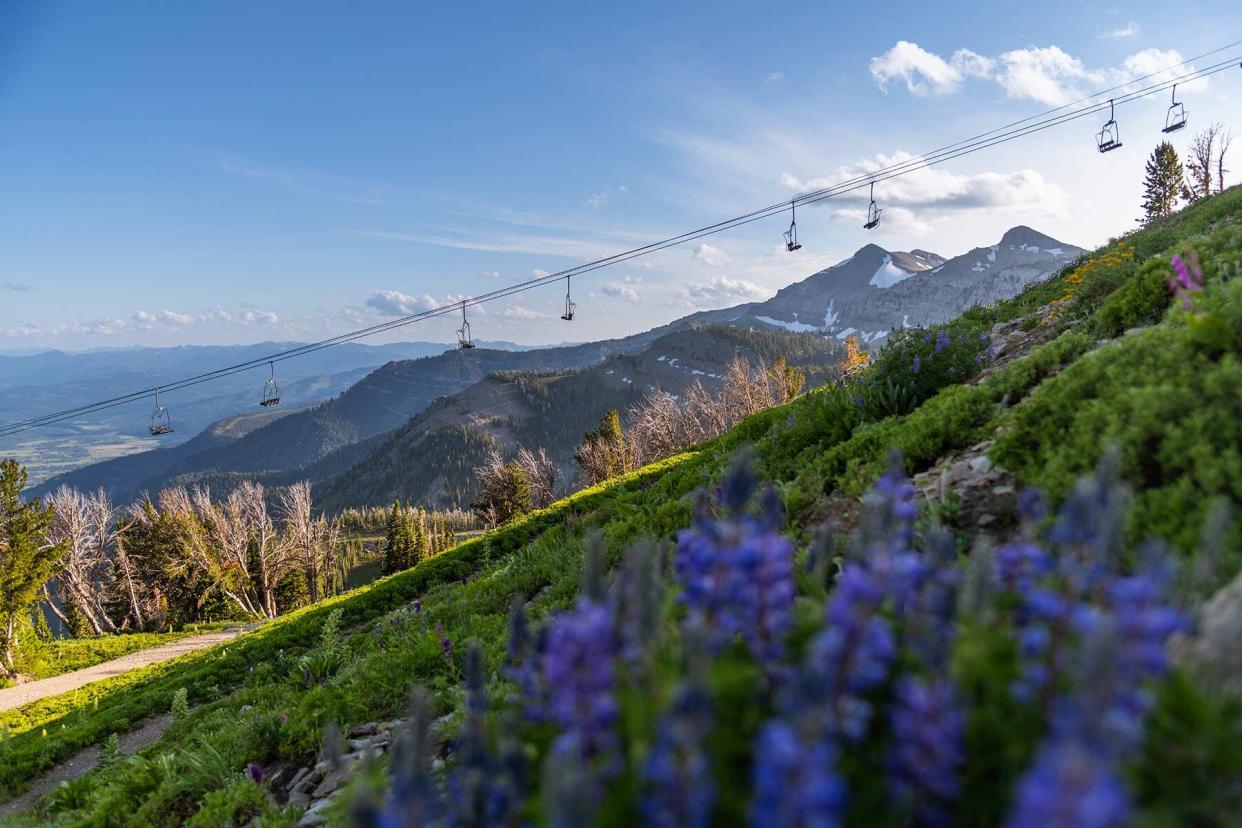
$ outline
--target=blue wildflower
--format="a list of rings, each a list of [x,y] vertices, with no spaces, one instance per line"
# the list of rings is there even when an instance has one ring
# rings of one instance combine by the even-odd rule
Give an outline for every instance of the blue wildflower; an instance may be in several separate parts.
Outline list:
[[[804,733],[786,721],[776,718],[764,725],[758,736],[754,760],[754,796],[750,818],[752,828],[834,828],[841,824],[847,792],[844,783],[833,772],[836,752],[831,742],[814,729]]]
[[[614,728],[619,709],[615,698],[616,667],[613,659],[616,653],[614,620],[610,606],[582,598],[571,611],[556,616],[548,631],[545,649],[541,658],[541,679],[547,690],[545,716],[561,731],[553,750],[578,752],[584,761],[610,752],[616,741]]]
[[[656,729],[656,740],[642,768],[645,790],[641,808],[643,824],[660,828],[706,828],[710,823],[716,792],[712,777],[710,761],[703,744],[711,725],[711,705],[706,693],[698,686],[689,684],[679,690],[669,712],[662,717]]]
[[[897,682],[891,717],[894,739],[891,758],[893,787],[914,812],[918,824],[939,825],[949,824],[946,805],[958,795],[960,788],[959,772],[965,758],[964,737],[965,718],[959,707],[953,683],[946,678],[927,680],[919,678],[905,678]]]

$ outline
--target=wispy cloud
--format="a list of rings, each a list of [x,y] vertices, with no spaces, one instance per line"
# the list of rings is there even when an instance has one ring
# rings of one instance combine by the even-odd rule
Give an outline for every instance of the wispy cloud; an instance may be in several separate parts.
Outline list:
[[[374,206],[386,204],[386,200],[376,193],[375,188],[345,177],[310,169],[292,168],[260,163],[236,155],[226,154],[215,157],[210,163],[220,171],[229,175],[265,182],[293,194],[357,204]]]
[[[1122,39],[1137,36],[1141,31],[1141,27],[1136,21],[1131,21],[1122,27],[1105,31],[1098,36],[1105,39]]]
[[[25,293],[29,293],[33,291],[33,286],[29,284],[10,282],[3,283],[0,283],[0,289],[14,292]]]
[[[587,198],[585,203],[590,207],[594,209],[601,207],[607,202],[609,197],[607,192],[599,192],[601,193],[596,193]]]
[[[782,71],[773,71],[765,74],[764,78],[765,82],[772,83],[780,82],[786,79],[786,74]]]

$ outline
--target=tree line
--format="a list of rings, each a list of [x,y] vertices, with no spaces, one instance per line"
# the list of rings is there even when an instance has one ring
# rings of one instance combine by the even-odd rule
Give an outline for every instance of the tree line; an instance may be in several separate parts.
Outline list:
[[[1224,190],[1227,172],[1226,157],[1235,135],[1218,124],[1212,124],[1194,136],[1187,150],[1187,162],[1183,164],[1173,144],[1167,141],[1161,142],[1153,151],[1146,162],[1144,179],[1143,216],[1139,221],[1145,223],[1170,215],[1177,208],[1179,200],[1190,203]]]
[[[720,389],[711,392],[696,379],[680,397],[658,390],[648,394],[628,409],[624,417],[616,408],[605,413],[597,428],[586,433],[574,456],[577,472],[576,481],[567,480],[545,449],[521,448],[507,461],[496,446],[490,449],[484,463],[474,470],[480,494],[471,509],[484,525],[493,528],[548,504],[571,489],[592,486],[721,435],[752,414],[791,401],[803,390],[806,374],[780,357],[770,364],[735,355],[726,370]]]

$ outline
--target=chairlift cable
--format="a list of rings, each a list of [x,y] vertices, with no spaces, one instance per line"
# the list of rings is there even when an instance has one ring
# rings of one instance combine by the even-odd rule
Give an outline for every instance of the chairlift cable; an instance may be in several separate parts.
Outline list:
[[[812,204],[989,148],[1094,114],[1107,106],[1125,103],[1154,94],[1186,81],[1210,76],[1234,67],[1239,62],[1237,57],[1120,95],[1111,101],[1103,101],[1034,123],[1037,118],[1062,111],[1076,104],[1169,71],[1163,69],[1036,115],[1025,118],[881,169],[686,233],[433,309],[391,320],[301,346],[161,385],[163,391],[179,390],[245,371],[266,363],[274,366],[274,362],[298,357],[450,313],[520,293],[572,276],[586,273],[759,221],[799,204]],[[0,437],[124,405],[151,395],[155,388],[147,389],[1,426]],[[1217,53],[1242,43],[1237,41],[1176,65],[1183,66],[1204,56]],[[1009,129],[1023,124],[1030,124],[1019,129]]]

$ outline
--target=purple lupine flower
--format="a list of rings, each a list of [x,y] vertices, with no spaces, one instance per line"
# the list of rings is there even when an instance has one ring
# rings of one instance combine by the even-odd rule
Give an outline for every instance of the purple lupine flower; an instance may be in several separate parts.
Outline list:
[[[583,598],[571,611],[556,616],[548,631],[546,645],[541,660],[541,679],[547,690],[546,717],[561,730],[553,750],[578,752],[581,759],[590,759],[610,752],[616,740],[614,726],[619,712],[615,697],[616,671],[614,660],[616,648],[613,614],[610,606]]]
[[[891,757],[893,788],[912,810],[919,825],[949,825],[946,805],[958,795],[960,788],[959,772],[965,758],[964,747],[965,716],[960,709],[953,684],[948,678],[926,679],[908,677],[897,682],[891,717],[894,739]]]
[[[255,762],[252,762],[247,765],[247,774],[250,779],[257,784],[262,782],[264,778],[264,768],[259,764]]]
[[[1040,750],[1032,767],[1019,781],[1014,806],[1006,823],[1007,828],[1113,828],[1127,823],[1131,810],[1124,786],[1112,768],[1103,763],[1079,742],[1071,739],[1046,746]]]
[[[1196,256],[1193,250],[1188,250],[1185,260],[1181,255],[1173,255],[1171,262],[1175,275],[1168,280],[1169,287],[1176,297],[1181,299],[1185,310],[1189,310],[1192,305],[1192,297],[1194,293],[1202,291],[1205,284],[1204,278]]]
[[[680,532],[674,568],[683,589],[679,601],[687,607],[686,625],[703,631],[710,649],[717,652],[740,637],[744,637],[755,660],[773,669],[784,655],[784,639],[793,625],[793,544],[778,533],[781,518],[778,499],[771,490],[765,495],[761,515],[742,515],[742,510],[753,496],[754,478],[746,461],[737,463],[722,488],[721,504],[728,508],[728,518],[714,518],[707,514],[701,514],[694,528]]]
[[[451,638],[446,634],[441,623],[436,622],[434,629],[436,635],[440,638],[441,652],[446,661],[451,665],[453,661],[454,650]]]
[[[932,332],[929,330],[924,330],[923,335],[923,342],[926,344],[930,344],[932,341]]]
[[[921,370],[921,358],[917,353],[913,359],[911,365],[911,373],[915,374],[919,374]]]
[[[373,804],[363,800],[355,800],[352,816],[354,825],[375,828],[414,828],[434,824],[443,812],[432,773],[429,751],[431,740],[431,717],[426,692],[419,690],[413,694],[410,723],[396,734],[391,753],[390,772],[390,791],[381,804]]]
[[[716,792],[712,777],[711,766],[704,742],[711,725],[711,703],[705,692],[695,685],[687,685],[679,690],[669,712],[662,717],[656,729],[656,740],[642,768],[642,775],[645,787],[641,808],[643,824],[660,828],[706,828],[710,823]]]
[[[885,596],[884,590],[871,573],[859,565],[850,564],[842,571],[826,610],[826,626],[810,643],[805,669],[800,677],[797,702],[822,706],[828,719],[826,726],[832,732],[854,742],[864,735],[871,719],[871,704],[862,696],[886,681],[897,648],[889,622],[877,615]]]
[[[936,340],[934,350],[935,353],[940,353],[949,347],[951,340],[948,333],[942,329],[937,331],[936,336]]]
[[[470,642],[465,654],[465,681],[466,697],[465,720],[454,742],[453,752],[456,759],[446,783],[448,794],[445,798],[448,825],[495,824],[488,812],[491,796],[490,788],[493,775],[492,758],[487,739],[484,719],[487,707],[484,671],[481,651],[477,642]]]
[[[797,729],[788,721],[775,719],[765,724],[758,736],[753,764],[754,795],[750,817],[751,828],[834,828],[841,824],[847,793],[844,783],[833,772],[836,752],[831,742],[816,728]]]

